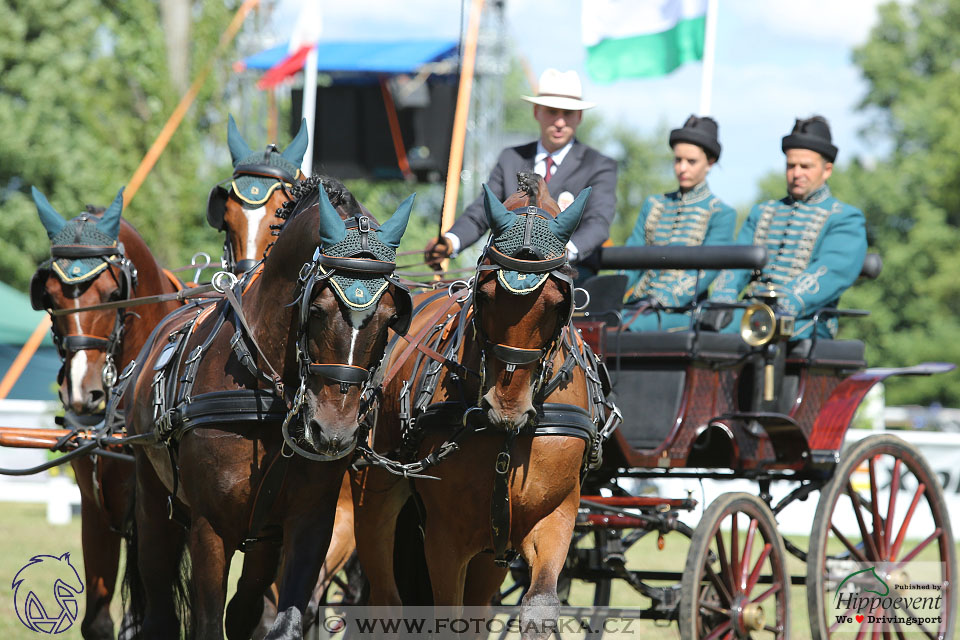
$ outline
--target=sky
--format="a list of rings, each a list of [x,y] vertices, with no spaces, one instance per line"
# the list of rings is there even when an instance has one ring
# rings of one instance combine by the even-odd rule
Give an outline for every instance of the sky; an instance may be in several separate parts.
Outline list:
[[[867,88],[852,60],[852,49],[866,41],[882,0],[719,0],[711,114],[720,124],[721,159],[707,178],[718,197],[737,207],[749,206],[756,199],[758,180],[770,172],[785,169],[780,139],[791,131],[795,118],[821,114],[830,122],[840,167],[856,155],[867,161],[884,153],[884,141],[865,137],[862,132],[870,121],[869,114],[856,110]],[[702,63],[691,63],[662,78],[626,80],[607,85],[592,84],[585,72],[586,49],[581,45],[580,0],[505,0],[507,40],[515,52],[527,60],[536,76],[548,67],[578,70],[584,85],[584,98],[600,104],[587,117],[598,114],[605,120],[623,122],[648,135],[663,127],[676,128],[699,109]],[[460,0],[320,0],[323,14],[322,38],[359,39],[459,37]],[[284,26],[294,24],[302,0],[275,0],[274,38],[285,39]],[[538,133],[531,117],[531,140]]]

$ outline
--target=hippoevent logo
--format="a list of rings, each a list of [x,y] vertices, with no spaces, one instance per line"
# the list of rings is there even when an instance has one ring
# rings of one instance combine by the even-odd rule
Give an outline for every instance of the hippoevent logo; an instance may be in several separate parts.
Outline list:
[[[832,572],[839,579],[833,596],[833,610],[828,613],[827,621],[832,633],[851,633],[860,637],[866,632],[895,632],[901,637],[914,634],[932,638],[942,637],[945,617],[944,593],[946,584],[940,563],[912,563],[906,566],[886,563],[874,565],[857,565],[854,570]]]
[[[65,553],[60,556],[38,555],[31,558],[29,562],[18,571],[12,583],[16,613],[22,624],[34,632],[45,634],[59,634],[70,628],[78,617],[78,595],[84,591],[83,583],[70,561],[70,553]]]

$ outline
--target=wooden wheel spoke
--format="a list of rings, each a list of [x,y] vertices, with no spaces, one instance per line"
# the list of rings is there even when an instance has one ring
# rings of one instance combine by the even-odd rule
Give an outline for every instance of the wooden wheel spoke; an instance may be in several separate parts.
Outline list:
[[[926,625],[917,621],[917,626],[919,626],[921,630],[926,636],[932,640],[937,640],[937,635],[927,629]],[[914,618],[919,618],[912,609],[909,605],[907,605],[904,607],[908,615]]]
[[[892,528],[895,511],[897,494],[899,490],[900,478],[900,471],[901,461],[897,457],[894,462],[894,467],[892,473],[890,488],[890,493],[886,515],[886,519],[883,531],[883,539],[882,544],[888,556],[888,560],[893,559],[889,557],[891,549],[891,542]]]
[[[721,531],[718,529],[715,535],[715,539],[717,546],[717,551],[721,567],[721,575],[728,597],[733,588],[732,576]],[[729,598],[728,603],[732,602],[732,598]]]
[[[750,557],[752,550],[753,541],[755,537],[759,522],[755,519],[751,519],[749,523],[740,563],[740,571],[737,577],[739,590],[746,593],[746,586],[750,563]]]
[[[843,622],[836,622],[828,628],[831,633],[837,629]],[[853,607],[849,607],[842,615],[842,617],[847,617],[853,611]]]
[[[727,586],[724,582],[708,564],[705,568],[711,583],[717,591],[725,605],[729,606],[733,603],[733,598]]]
[[[732,621],[728,619],[719,626],[713,630],[710,634],[703,638],[703,640],[715,640],[723,634],[727,632],[732,632]]]
[[[884,526],[879,512],[878,495],[878,486],[876,470],[876,463],[878,456],[871,456],[868,464],[869,472],[871,502],[870,509],[873,519],[873,535],[876,546],[881,555],[876,556],[879,561],[886,552],[883,541],[883,533]]]
[[[846,487],[847,494],[850,498],[861,534],[862,539],[868,550],[868,555],[870,560],[879,560],[880,557],[872,534],[868,531],[860,509],[860,497],[854,490],[848,479]]]
[[[760,576],[760,572],[764,563],[772,551],[772,544],[766,543],[763,548],[752,571],[751,572],[744,585],[744,592],[746,595],[750,595]],[[773,567],[771,567],[771,575],[773,572]]]
[[[764,625],[763,630],[776,634],[782,633],[783,629],[782,625],[775,626],[769,625]]]
[[[839,530],[836,526],[831,523],[831,530],[840,541],[860,562],[867,563],[868,561],[866,557],[860,549],[860,548],[852,544]]]
[[[719,607],[711,603],[700,600],[699,605],[702,609],[706,609],[711,612],[720,614],[728,617],[732,615],[732,611],[730,609]]]
[[[899,640],[906,640],[906,636],[899,623],[900,622],[894,622],[895,631]]]
[[[938,527],[930,536],[916,546],[910,553],[903,557],[904,558],[898,562],[902,563],[908,563],[933,541],[940,537],[942,533],[942,529]]]
[[[749,601],[750,604],[754,604],[759,603],[763,601],[772,595],[780,591],[783,586],[779,584],[775,584],[759,595]]]
[[[926,485],[921,482],[919,484],[904,518],[904,520],[900,527],[897,537],[893,544],[889,557],[889,561],[896,561],[898,555],[904,541],[908,528],[918,504],[926,489]]]
[[[737,512],[731,513],[731,546],[730,553],[731,571],[730,575],[732,583],[731,588],[731,592],[737,592],[739,583],[738,577],[740,572],[739,565],[739,537]]]

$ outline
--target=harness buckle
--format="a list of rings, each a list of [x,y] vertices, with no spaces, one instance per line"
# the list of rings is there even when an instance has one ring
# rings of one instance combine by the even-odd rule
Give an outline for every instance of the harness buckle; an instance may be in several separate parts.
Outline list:
[[[536,206],[530,205],[526,208],[526,213],[530,215],[535,215],[538,213],[538,209]]]
[[[369,218],[366,216],[361,216],[357,218],[358,230],[361,233],[367,233],[371,230]]]
[[[495,468],[498,475],[506,475],[510,466],[511,458],[510,454],[504,451],[499,453],[496,461]]]

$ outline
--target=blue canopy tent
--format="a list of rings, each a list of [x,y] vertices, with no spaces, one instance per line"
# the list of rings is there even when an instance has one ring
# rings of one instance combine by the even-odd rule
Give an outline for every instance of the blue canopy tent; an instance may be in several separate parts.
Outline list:
[[[415,177],[425,181],[440,181],[446,173],[458,81],[458,41],[450,39],[426,39],[422,40],[348,41],[322,41],[317,44],[317,70],[329,79],[317,89],[312,163],[322,172],[342,178],[394,179]],[[236,65],[237,70],[267,71],[282,63],[288,57],[288,44],[284,43],[245,58]],[[299,127],[304,91],[294,88],[290,127],[293,134]]]
[[[456,56],[458,45],[457,40],[431,39],[426,40],[370,41],[322,41],[317,44],[318,71],[328,73],[365,75],[370,82],[376,81],[376,74],[416,74],[427,64],[444,61]],[[241,68],[263,71],[274,67],[288,56],[288,46],[287,42],[244,58],[241,64]]]

